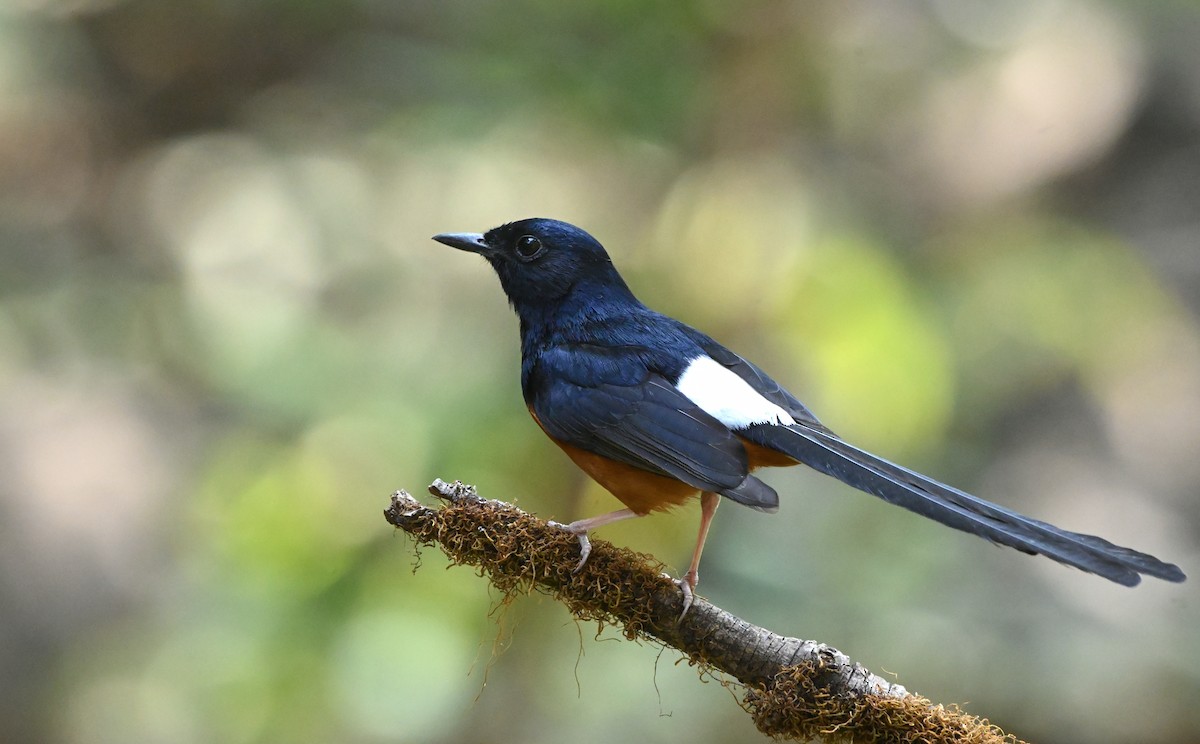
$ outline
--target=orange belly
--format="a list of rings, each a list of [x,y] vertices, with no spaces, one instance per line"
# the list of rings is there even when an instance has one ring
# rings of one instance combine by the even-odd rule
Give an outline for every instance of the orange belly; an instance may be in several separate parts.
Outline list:
[[[656,511],[663,511],[682,504],[700,493],[698,489],[673,478],[652,473],[581,449],[550,437],[580,469],[611,493],[627,507],[639,515],[643,515]],[[799,464],[793,458],[773,450],[742,440],[747,453],[750,470],[766,466],[789,466]],[[539,427],[545,430],[535,413],[530,408],[530,414]]]
[[[561,442],[555,441],[575,464],[630,509],[641,516],[655,511],[663,511],[684,503],[689,499],[699,494],[699,490],[671,477],[663,476],[604,457]]]

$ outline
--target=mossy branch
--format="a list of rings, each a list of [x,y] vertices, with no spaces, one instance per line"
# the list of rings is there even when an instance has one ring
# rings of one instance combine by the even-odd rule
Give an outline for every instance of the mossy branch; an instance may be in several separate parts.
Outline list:
[[[388,522],[412,535],[419,543],[437,545],[456,564],[472,565],[506,595],[537,590],[562,601],[577,618],[618,627],[630,640],[649,640],[675,648],[701,669],[722,671],[745,686],[743,704],[761,731],[774,737],[806,740],[821,737],[824,741],[1010,743],[1018,741],[987,722],[954,708],[936,705],[866,670],[837,650],[820,643],[781,636],[740,619],[698,597],[683,622],[676,622],[682,607],[682,594],[655,559],[595,539],[590,559],[578,574],[571,574],[579,559],[577,538],[509,504],[479,497],[472,486],[438,480],[428,490],[444,502],[438,509],[425,506],[404,491],[396,492],[385,514]]]

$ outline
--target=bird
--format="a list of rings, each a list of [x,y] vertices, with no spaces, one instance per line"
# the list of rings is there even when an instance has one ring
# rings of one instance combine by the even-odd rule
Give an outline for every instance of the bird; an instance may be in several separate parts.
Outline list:
[[[681,620],[693,603],[704,545],[721,497],[767,514],[779,510],[779,494],[752,473],[762,467],[805,465],[851,486],[942,524],[1030,554],[1038,554],[1128,587],[1139,584],[1142,574],[1175,583],[1186,579],[1180,567],[1096,536],[1071,532],[987,501],[882,458],[845,441],[760,368],[687,324],[651,309],[636,298],[601,243],[581,228],[554,219],[532,218],[507,223],[483,233],[442,233],[431,238],[439,243],[482,256],[493,268],[520,324],[522,396],[534,421],[572,461],[624,505],[622,509],[557,526],[578,537],[581,570],[591,550],[588,532],[608,524],[671,509],[700,498],[700,527],[687,571],[675,581],[684,596]]]

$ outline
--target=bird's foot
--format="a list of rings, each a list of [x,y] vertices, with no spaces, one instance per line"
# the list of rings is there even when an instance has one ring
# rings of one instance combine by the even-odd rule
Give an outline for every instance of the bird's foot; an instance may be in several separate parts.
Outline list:
[[[546,522],[551,526],[559,528],[576,535],[580,545],[580,559],[578,563],[571,573],[574,575],[580,571],[586,563],[590,555],[591,549],[591,544],[586,530],[580,531],[569,524],[564,524],[553,521]]]
[[[680,589],[683,596],[683,608],[676,622],[681,622],[690,609],[694,601],[695,594],[694,590],[698,582],[698,573],[690,569],[681,579],[671,579]]]

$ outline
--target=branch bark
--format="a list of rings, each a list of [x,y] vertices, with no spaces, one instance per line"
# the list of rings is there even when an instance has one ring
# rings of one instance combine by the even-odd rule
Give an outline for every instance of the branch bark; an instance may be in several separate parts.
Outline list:
[[[676,621],[682,608],[682,595],[657,560],[595,539],[590,558],[578,575],[572,573],[579,559],[577,538],[507,503],[480,498],[472,486],[436,480],[428,489],[443,502],[439,509],[423,505],[405,491],[396,491],[385,514],[387,521],[411,535],[421,544],[436,545],[455,563],[474,566],[509,598],[536,590],[561,600],[577,618],[619,628],[627,638],[653,641],[680,650],[694,666],[725,673],[745,686],[743,705],[761,731],[775,737],[807,740],[820,737],[827,741],[1009,743],[1018,741],[987,722],[952,707],[938,706],[873,673],[826,644],[782,636],[743,620],[698,597],[683,622]]]

